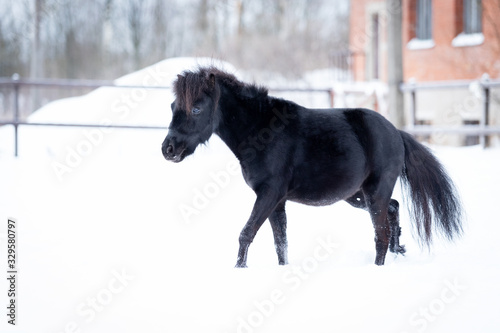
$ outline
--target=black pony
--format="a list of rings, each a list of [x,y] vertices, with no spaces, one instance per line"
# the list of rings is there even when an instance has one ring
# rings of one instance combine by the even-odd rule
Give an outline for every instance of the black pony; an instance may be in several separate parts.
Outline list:
[[[162,153],[168,161],[179,162],[194,152],[198,144],[206,142],[214,132],[226,143],[239,160],[246,183],[254,190],[257,196],[251,215],[240,234],[237,267],[246,267],[248,248],[262,224],[268,217],[272,227],[279,264],[287,264],[287,248],[285,202],[289,200],[309,205],[328,205],[343,200],[355,207],[369,210],[375,231],[376,265],[383,265],[388,248],[395,253],[405,253],[405,247],[400,244],[399,203],[391,197],[397,178],[401,178],[411,198],[413,221],[421,241],[428,245],[431,241],[434,228],[450,239],[462,232],[460,203],[452,182],[441,165],[431,153],[408,134],[398,130],[386,119],[374,111],[363,109],[308,109],[289,101],[269,96],[266,88],[243,83],[230,74],[213,67],[203,67],[195,71],[184,71],[174,83],[175,100],[171,106],[173,114],[168,134],[162,145]]]

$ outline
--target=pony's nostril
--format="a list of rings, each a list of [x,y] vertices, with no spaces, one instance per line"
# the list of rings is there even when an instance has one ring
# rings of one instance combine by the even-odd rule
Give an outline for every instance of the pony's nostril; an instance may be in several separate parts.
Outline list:
[[[167,154],[169,154],[173,152],[173,146],[172,145],[168,145],[167,150],[166,149]]]

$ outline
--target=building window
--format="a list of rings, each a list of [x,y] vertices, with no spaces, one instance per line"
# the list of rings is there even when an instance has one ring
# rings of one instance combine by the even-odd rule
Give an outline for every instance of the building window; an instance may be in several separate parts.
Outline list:
[[[435,46],[432,35],[432,0],[414,0],[410,2],[412,9],[411,7],[410,17],[414,16],[413,17],[414,27],[414,38],[407,44],[407,48],[411,50],[427,49],[431,48]]]
[[[482,32],[482,0],[458,0],[458,10],[462,12],[462,19],[461,26],[457,32],[461,32],[452,40],[452,45],[456,47],[463,47],[481,45],[484,41],[484,36]]]
[[[416,38],[422,40],[428,40],[432,39],[432,0],[417,0],[417,7]]]
[[[463,7],[463,21],[464,25],[463,30],[464,34],[474,34],[482,32],[482,0],[464,0]]]

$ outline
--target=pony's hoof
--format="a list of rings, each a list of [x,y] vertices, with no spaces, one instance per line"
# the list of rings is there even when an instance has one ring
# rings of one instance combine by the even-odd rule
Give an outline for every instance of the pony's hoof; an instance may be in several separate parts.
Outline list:
[[[287,259],[279,259],[278,261],[279,265],[288,265],[289,263]]]
[[[247,265],[243,263],[237,263],[235,266],[235,268],[247,268]]]
[[[398,246],[394,248],[390,249],[390,250],[392,253],[404,255],[406,252],[405,246],[403,245],[399,245],[401,246]]]
[[[376,256],[375,263],[375,265],[379,266],[383,266],[385,262],[385,255],[383,256]]]

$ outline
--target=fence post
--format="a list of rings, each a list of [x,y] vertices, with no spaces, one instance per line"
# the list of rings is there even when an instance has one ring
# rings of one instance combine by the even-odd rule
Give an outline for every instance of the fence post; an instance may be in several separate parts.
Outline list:
[[[18,157],[18,143],[19,111],[19,93],[20,85],[19,81],[20,77],[19,74],[15,73],[17,74],[13,74],[12,78],[14,87],[14,153],[15,157]]]
[[[330,107],[333,108],[334,108],[334,105],[335,93],[334,89],[330,89],[329,91],[330,103]]]
[[[415,79],[411,78],[408,83],[410,90],[410,98],[411,96],[410,105],[410,117],[409,126],[410,128],[414,128],[417,122],[416,121],[416,88]]]
[[[483,89],[483,110],[481,118],[481,128],[484,129],[489,125],[489,114],[490,94],[490,90],[487,84],[489,81],[489,76],[486,72],[481,79],[481,86]],[[480,136],[480,142],[483,148],[489,147],[489,136],[485,133]]]
[[[386,23],[387,39],[387,61],[389,65],[387,69],[388,93],[388,109],[391,122],[398,128],[401,129],[405,126],[404,97],[403,93],[399,88],[400,84],[404,81],[403,68],[402,23],[402,0],[386,0],[386,14],[387,18]]]

